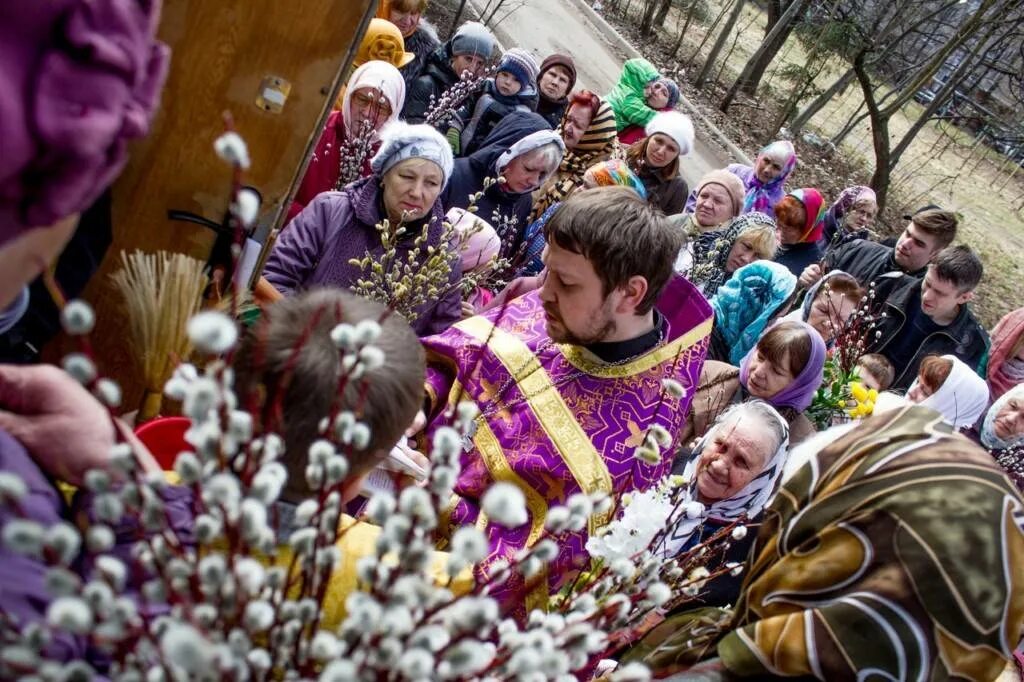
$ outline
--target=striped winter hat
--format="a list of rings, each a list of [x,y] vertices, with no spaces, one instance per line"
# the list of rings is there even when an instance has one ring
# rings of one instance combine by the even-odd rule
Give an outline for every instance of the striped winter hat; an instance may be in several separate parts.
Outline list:
[[[521,48],[510,48],[503,56],[497,70],[510,73],[519,81],[524,91],[532,89],[536,91],[536,84],[539,71],[539,67],[533,56]]]

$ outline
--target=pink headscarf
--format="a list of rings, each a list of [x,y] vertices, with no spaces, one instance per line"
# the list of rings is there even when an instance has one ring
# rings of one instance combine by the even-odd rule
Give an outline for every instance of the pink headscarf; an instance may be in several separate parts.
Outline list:
[[[1004,372],[1004,366],[1013,348],[1024,332],[1024,308],[1020,308],[1009,313],[1003,317],[992,331],[990,353],[987,371],[987,377],[991,392],[991,400],[996,400],[1020,382]]]
[[[813,188],[802,188],[790,192],[789,195],[797,199],[804,207],[806,215],[804,229],[799,243],[814,243],[820,240],[823,234],[825,213],[824,200],[820,192]]]
[[[446,214],[458,237],[462,272],[471,272],[490,263],[499,253],[501,245],[500,240],[493,226],[469,212],[459,208],[453,208]]]
[[[155,40],[160,4],[158,0],[22,0],[0,3],[0,246],[30,227],[46,226],[88,207],[121,171],[127,161],[127,141],[147,134],[167,71],[170,49]]]

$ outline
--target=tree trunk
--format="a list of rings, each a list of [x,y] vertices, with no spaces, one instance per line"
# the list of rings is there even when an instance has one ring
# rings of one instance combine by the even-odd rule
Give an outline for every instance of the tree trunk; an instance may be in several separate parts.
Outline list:
[[[649,37],[652,31],[654,15],[657,8],[657,0],[646,0],[643,8],[643,12],[640,27],[640,35],[645,38]]]
[[[810,3],[810,0],[793,0],[744,67],[740,75],[726,94],[719,107],[723,112],[727,112],[737,94],[741,92],[749,96],[753,96],[768,67],[786,41],[796,24],[797,19]]]
[[[851,67],[841,75],[838,79],[816,98],[795,118],[790,127],[792,134],[797,135],[808,124],[813,117],[832,101],[835,96],[852,82],[857,76]]]
[[[691,0],[683,25],[679,33],[678,39],[672,51],[672,57],[676,58],[681,47],[689,27],[695,15],[698,0]]]
[[[672,0],[662,0],[654,20],[654,25],[660,27],[664,26],[669,12],[672,5]]]
[[[724,5],[716,16],[703,38],[689,59],[690,62],[695,61],[703,48],[714,35],[719,25],[731,6],[731,0]]]
[[[737,23],[744,7],[744,0],[735,0],[734,6],[725,26],[717,38],[704,64],[702,69],[695,82],[695,87],[699,89],[703,88],[717,60],[720,53]]]

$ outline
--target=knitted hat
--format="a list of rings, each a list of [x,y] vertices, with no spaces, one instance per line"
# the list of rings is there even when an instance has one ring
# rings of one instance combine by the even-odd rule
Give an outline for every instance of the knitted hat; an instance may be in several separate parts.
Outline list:
[[[415,59],[415,54],[405,51],[404,39],[398,27],[389,21],[377,18],[372,18],[369,24],[354,61],[355,66],[360,66],[372,60],[377,60],[387,62],[398,68],[405,66]]]
[[[693,148],[695,135],[693,125],[689,117],[676,111],[664,111],[656,114],[646,126],[645,131],[648,137],[658,133],[666,135],[674,140],[679,148],[679,156],[689,155]]]
[[[700,180],[697,186],[697,195],[699,195],[704,186],[711,184],[719,185],[726,190],[731,200],[734,216],[739,215],[742,211],[746,190],[742,180],[730,171],[723,169],[717,169],[708,172]]]
[[[382,176],[400,162],[416,158],[425,159],[433,162],[440,167],[443,173],[443,184],[447,184],[453,170],[454,160],[449,142],[434,127],[424,124],[411,125],[401,121],[396,121],[384,128],[381,134],[382,140],[380,148],[372,160],[371,167],[375,175]]]
[[[155,39],[161,3],[108,0],[48,0],[44,2],[5,2],[0,23],[0,184],[0,246],[29,227],[48,226],[89,206],[122,170],[127,160],[127,141],[147,134],[167,70],[169,49]]]
[[[669,96],[666,108],[674,108],[679,101],[680,97],[680,89],[675,81],[666,77],[662,77],[656,80],[666,87]]]
[[[451,55],[474,54],[490,59],[495,47],[495,39],[491,32],[482,24],[470,21],[461,25],[451,39]]]
[[[538,82],[545,72],[554,66],[560,66],[564,68],[569,72],[570,78],[567,90],[567,93],[571,93],[576,84],[578,74],[573,60],[570,56],[556,53],[544,59],[540,66],[538,77]]]
[[[521,85],[523,91],[536,90],[536,85],[539,68],[533,56],[521,48],[510,48],[503,56],[497,70],[507,72],[513,75]]]

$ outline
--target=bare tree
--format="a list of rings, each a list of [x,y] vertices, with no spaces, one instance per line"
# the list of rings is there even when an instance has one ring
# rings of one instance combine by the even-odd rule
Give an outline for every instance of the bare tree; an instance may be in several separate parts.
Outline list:
[[[699,89],[703,87],[715,64],[721,51],[735,27],[741,15],[745,5],[744,0],[734,0],[732,10],[726,23],[713,45],[709,54],[694,84]]]

